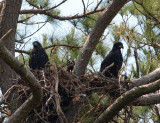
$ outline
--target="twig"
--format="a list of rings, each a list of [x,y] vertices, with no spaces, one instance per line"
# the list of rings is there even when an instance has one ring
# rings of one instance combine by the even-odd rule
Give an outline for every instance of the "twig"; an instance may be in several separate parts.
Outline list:
[[[63,1],[56,5],[48,9],[45,10],[48,11],[56,8],[68,0],[63,0]]]
[[[68,122],[61,108],[60,103],[60,96],[58,92],[59,81],[57,68],[55,63],[52,63],[52,67],[51,65],[53,72],[53,74],[55,82],[55,89],[54,87],[55,91],[54,96],[55,97],[56,107],[56,111],[58,116],[61,123],[68,123]]]
[[[135,77],[139,78],[140,74],[139,69],[138,56],[137,50],[138,49],[134,48],[134,55],[136,63],[136,68],[137,66],[136,70],[137,68],[137,76]]]
[[[51,45],[43,48],[46,49],[51,48],[57,46],[64,46],[72,48],[82,48],[82,46],[76,46],[65,44],[55,44]]]
[[[160,120],[160,115],[159,110],[157,105],[155,103],[155,107],[154,108],[158,117],[159,122]]]
[[[105,68],[102,72],[102,74],[103,74],[110,68],[115,64],[113,63],[111,64]]]
[[[82,0],[82,2],[84,10],[83,14],[87,13],[86,12],[86,10],[84,0]]]
[[[78,123],[82,123],[81,122],[86,116],[90,115],[95,112],[95,111],[100,105],[100,101],[103,99],[104,95],[100,96],[100,97],[96,105],[83,116],[81,118],[78,122]]]
[[[9,36],[12,31],[12,29],[10,29],[5,35],[4,34],[0,40],[0,43],[4,43],[2,42],[5,41],[8,36]]]
[[[94,10],[94,11],[97,10],[97,9],[103,0],[100,0]]]
[[[33,33],[19,40],[23,40],[33,35],[38,32],[41,28],[45,26],[47,22],[45,23],[38,29]]]

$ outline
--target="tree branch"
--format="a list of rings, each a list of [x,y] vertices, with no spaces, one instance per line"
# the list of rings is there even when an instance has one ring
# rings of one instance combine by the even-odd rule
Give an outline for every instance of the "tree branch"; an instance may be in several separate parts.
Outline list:
[[[52,63],[53,76],[55,81],[55,85],[54,89],[55,91],[54,96],[56,104],[56,111],[58,115],[60,122],[61,123],[68,123],[68,122],[61,108],[60,103],[60,96],[58,92],[59,81],[57,68],[55,63]]]
[[[82,48],[82,46],[76,46],[64,44],[55,44],[51,45],[43,48],[46,49],[47,49],[58,46],[62,46],[72,48]],[[29,51],[21,50],[16,49],[15,52],[22,53],[26,53],[24,54],[30,55],[30,52]]]
[[[133,83],[129,85],[129,87],[130,89],[136,86],[145,85],[143,84],[148,84],[159,79],[160,79],[160,68],[157,68],[157,69],[150,73],[144,76],[142,76],[142,77],[137,79],[133,81]]]
[[[93,29],[92,30],[92,31],[88,37],[77,59],[77,61],[74,68],[74,71],[77,76],[83,75],[85,71],[87,65],[95,48],[99,41],[99,40],[107,26],[109,25],[112,20],[117,14],[122,7],[126,4],[127,0],[112,0],[112,2],[110,2],[110,3],[100,15],[97,20]]]
[[[42,14],[47,15],[55,19],[62,20],[60,21],[66,20],[77,19],[82,18],[95,13],[98,12],[100,12],[104,10],[104,8],[100,9],[94,10],[92,11],[84,13],[86,14],[77,15],[79,14],[72,16],[67,16],[69,17],[62,16],[54,15],[51,13],[45,10],[32,10],[34,9],[30,10],[22,10],[21,9],[20,14]]]
[[[26,83],[30,88],[33,95],[20,106],[9,118],[6,122],[7,123],[21,123],[25,119],[29,112],[40,104],[43,98],[43,93],[40,85],[35,77],[30,71],[25,68],[24,64],[23,64],[15,58],[12,55],[4,45],[3,40],[1,40],[6,38],[4,37],[3,36],[0,40],[0,53],[1,59],[11,67],[15,72],[21,76],[21,77]],[[11,31],[10,31],[7,34],[8,36]]]
[[[149,105],[156,104],[160,103],[160,94],[159,93],[157,94],[150,94],[144,95],[135,100],[135,101],[131,103],[131,105],[138,106],[144,106]]]
[[[135,87],[128,91],[122,95],[111,105],[100,115],[94,123],[98,123],[109,122],[120,110],[133,101],[137,98],[145,94],[151,93],[156,91],[160,89],[160,79],[152,83],[146,85],[138,86],[140,87]]]

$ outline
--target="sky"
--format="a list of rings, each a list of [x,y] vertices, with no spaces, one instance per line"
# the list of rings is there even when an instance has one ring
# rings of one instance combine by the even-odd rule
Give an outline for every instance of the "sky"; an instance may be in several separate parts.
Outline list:
[[[25,50],[28,50],[32,48],[32,42],[36,40],[41,41],[43,40],[43,36],[41,36],[46,34],[52,36],[56,38],[61,38],[68,34],[71,30],[73,26],[70,22],[66,21],[56,21],[56,23],[54,24],[47,23],[42,29],[26,40],[24,41],[28,41],[31,43],[26,43],[28,44],[23,47],[24,46],[19,47]],[[72,16],[78,14],[82,14],[83,12],[83,7],[82,0],[66,0],[68,1],[64,3],[60,6],[57,8],[61,11],[60,16]],[[27,35],[29,35],[36,31],[42,24],[41,24],[34,26],[31,25],[28,29],[27,27],[25,31],[24,28],[24,24],[19,24],[18,26],[18,30],[24,34],[27,32]],[[118,13],[113,20],[112,23],[119,25],[122,20],[121,16]],[[41,16],[42,15],[36,15],[34,19],[33,17],[33,21],[37,22],[42,22],[46,20],[46,18]],[[97,4],[97,0],[89,0],[89,3],[88,0],[84,0],[84,1],[87,6],[87,1],[90,6],[88,7],[89,9],[96,5]],[[110,41],[110,37],[109,35],[105,41],[111,48],[113,45],[112,41]],[[131,20],[129,24],[129,25],[134,26],[136,21],[137,20],[133,17],[131,17],[130,20]],[[101,56],[97,62],[97,64],[95,67],[96,70],[99,70],[99,64],[102,62],[103,58],[102,60]],[[29,9],[29,7],[24,3],[23,2],[22,9]],[[61,2],[59,0],[55,0],[52,6],[55,5],[56,5]],[[126,49],[128,48],[124,48],[122,51],[123,55],[126,53]],[[130,65],[134,63],[134,59],[131,59]],[[77,30],[76,33],[81,34],[81,32]],[[128,45],[123,44],[126,46]],[[15,55],[18,56],[18,54]]]

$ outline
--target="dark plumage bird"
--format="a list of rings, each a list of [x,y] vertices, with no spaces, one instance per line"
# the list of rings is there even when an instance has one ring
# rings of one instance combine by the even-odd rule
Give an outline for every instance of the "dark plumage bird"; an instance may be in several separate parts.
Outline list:
[[[122,65],[123,59],[122,57],[121,50],[119,49],[123,48],[123,44],[120,42],[116,42],[113,47],[109,54],[108,54],[101,64],[100,72],[105,73],[103,74],[107,77],[109,77],[112,78],[110,77],[118,78],[118,73]],[[113,63],[115,64],[112,64]]]
[[[72,72],[75,64],[75,61],[73,60],[68,60],[67,63],[67,70],[68,72]]]
[[[38,41],[34,41],[33,44],[33,51],[32,49],[29,61],[29,67],[34,70],[37,70],[35,69],[40,70],[44,68],[45,68],[46,63],[48,62],[49,64],[49,59],[45,51],[41,45]]]

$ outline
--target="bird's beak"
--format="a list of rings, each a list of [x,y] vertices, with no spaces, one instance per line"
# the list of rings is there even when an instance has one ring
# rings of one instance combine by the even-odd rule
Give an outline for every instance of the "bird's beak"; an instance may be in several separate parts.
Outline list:
[[[120,45],[119,48],[124,48],[123,45]]]

